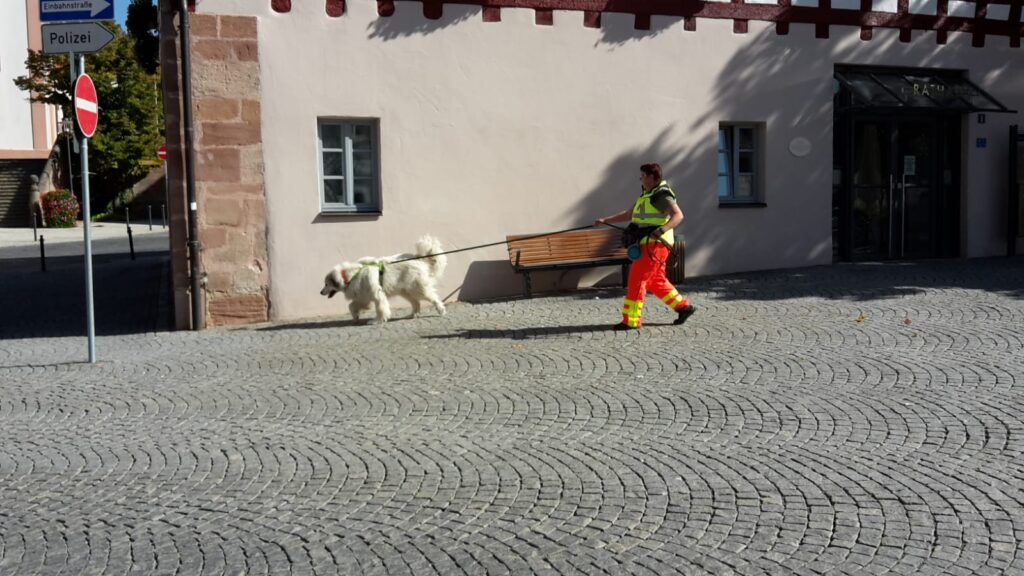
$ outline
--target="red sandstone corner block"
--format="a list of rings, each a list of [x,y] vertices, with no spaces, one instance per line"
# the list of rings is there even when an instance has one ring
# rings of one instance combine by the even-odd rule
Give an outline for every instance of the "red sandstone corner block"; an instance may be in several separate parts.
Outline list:
[[[237,61],[252,62],[258,61],[258,46],[255,40],[238,40],[232,42],[232,47],[234,51],[234,56]]]
[[[208,271],[207,276],[207,289],[216,293],[221,292],[225,292],[229,290],[232,284],[233,276],[230,271]]]
[[[265,223],[267,218],[265,201],[262,195],[254,197],[246,198],[243,202],[246,215],[246,220],[250,225],[250,229],[255,228],[263,229],[263,223]],[[259,224],[256,226],[252,225]]]
[[[268,321],[268,304],[265,297],[260,294],[249,294],[223,297],[217,297],[211,296],[208,305],[209,323],[214,326],[235,325],[263,322]]]
[[[263,196],[264,190],[262,184],[221,183],[198,183],[198,188],[202,197],[231,197],[242,198],[254,196]]]
[[[189,16],[189,29],[190,35],[193,39],[206,38],[218,38],[218,19],[216,15],[194,14]]]
[[[234,59],[234,51],[232,42],[218,39],[203,39],[193,42],[193,53],[198,60],[231,61]]]
[[[243,206],[240,200],[232,198],[211,198],[205,200],[202,205],[201,215],[204,223],[208,226],[216,226],[221,225],[234,227],[240,225],[243,220]]]
[[[261,106],[259,100],[241,100],[241,118],[242,122],[251,123],[261,123]]]
[[[197,156],[196,180],[206,182],[241,182],[240,151],[236,148],[212,148],[214,149],[202,150]]]
[[[231,123],[210,122],[202,124],[202,137],[200,141],[200,146],[239,146],[252,145],[261,143],[261,132],[259,123]]]
[[[213,250],[227,245],[228,229],[223,227],[207,226],[202,231],[201,241],[203,249],[208,249]]]
[[[227,39],[255,39],[257,35],[257,23],[255,17],[235,16],[220,16],[220,37]]]
[[[206,98],[197,99],[195,106],[196,114],[196,119],[201,122],[212,121],[222,121],[237,120],[240,118],[241,102],[236,99],[208,97]]]

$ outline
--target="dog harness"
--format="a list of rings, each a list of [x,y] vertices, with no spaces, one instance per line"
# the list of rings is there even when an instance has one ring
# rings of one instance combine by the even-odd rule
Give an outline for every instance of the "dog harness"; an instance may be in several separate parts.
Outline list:
[[[372,266],[375,266],[379,268],[379,274],[382,279],[385,268],[385,261],[380,261],[373,264],[364,264],[355,272],[351,278],[348,277],[347,272],[343,269],[341,272],[341,276],[345,286],[347,288],[350,284],[363,270]]]

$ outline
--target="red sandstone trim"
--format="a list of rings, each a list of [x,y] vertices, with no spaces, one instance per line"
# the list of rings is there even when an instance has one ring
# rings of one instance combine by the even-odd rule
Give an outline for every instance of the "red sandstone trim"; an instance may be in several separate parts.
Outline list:
[[[899,0],[896,14],[871,11],[871,0],[861,0],[861,10],[832,10],[830,0],[819,0],[819,7],[793,7],[789,0],[780,0],[778,5],[750,5],[738,0],[730,2],[708,2],[701,0],[377,0],[378,16],[387,17],[393,15],[396,1],[421,2],[424,18],[435,20],[442,17],[444,4],[481,6],[484,22],[501,22],[501,8],[532,9],[536,11],[535,21],[537,25],[552,25],[552,11],[582,11],[584,27],[599,28],[603,13],[635,14],[635,29],[650,30],[651,16],[672,16],[684,18],[684,30],[695,31],[697,18],[734,20],[734,32],[746,33],[749,20],[776,22],[776,32],[781,35],[789,34],[790,24],[814,24],[816,38],[828,38],[830,25],[860,27],[862,40],[872,39],[874,28],[895,28],[900,30],[900,40],[909,43],[913,30],[935,31],[938,44],[946,44],[949,32],[971,33],[973,46],[984,46],[986,36],[1009,36],[1011,46],[1019,48],[1024,26],[1020,19],[1023,0],[977,0],[976,16],[972,18],[950,17],[948,13],[948,0],[939,0],[937,14],[933,16],[908,13],[908,0]],[[986,19],[987,7],[993,5],[1006,5],[1010,7],[1008,20],[990,20]],[[326,14],[334,18],[345,13],[345,0],[324,0]],[[270,0],[272,9],[279,13],[291,12],[292,0]]]

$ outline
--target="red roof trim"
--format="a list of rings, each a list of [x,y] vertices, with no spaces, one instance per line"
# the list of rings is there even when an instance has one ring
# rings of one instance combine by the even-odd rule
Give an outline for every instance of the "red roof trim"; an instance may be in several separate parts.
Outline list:
[[[976,16],[972,18],[952,17],[948,15],[948,0],[938,0],[937,14],[933,16],[909,13],[907,0],[899,0],[896,14],[871,11],[872,0],[861,0],[860,10],[840,10],[831,8],[831,0],[819,0],[819,7],[791,6],[791,0],[780,0],[778,5],[744,4],[742,0],[727,2],[708,2],[701,0],[377,0],[378,15],[385,17],[393,15],[395,1],[422,3],[423,17],[433,20],[441,18],[445,4],[480,6],[484,22],[501,22],[501,8],[519,8],[536,10],[535,21],[537,25],[552,25],[554,11],[583,11],[583,26],[600,28],[602,13],[634,14],[634,26],[641,30],[650,30],[651,16],[672,16],[684,18],[684,30],[695,31],[697,18],[732,19],[736,33],[746,33],[749,20],[776,22],[776,32],[781,35],[788,34],[791,23],[814,24],[817,38],[829,38],[829,27],[835,25],[860,27],[862,40],[871,40],[874,28],[896,28],[900,30],[900,41],[910,42],[912,30],[935,31],[938,44],[945,44],[950,31],[971,33],[973,46],[984,46],[986,36],[1009,36],[1011,46],[1019,47],[1024,28],[1021,18],[1023,0],[976,0]],[[1009,20],[991,20],[986,18],[988,6],[1009,5]],[[342,16],[345,11],[345,0],[325,0],[325,14],[331,17]],[[290,12],[292,0],[270,0],[272,9],[280,13]]]

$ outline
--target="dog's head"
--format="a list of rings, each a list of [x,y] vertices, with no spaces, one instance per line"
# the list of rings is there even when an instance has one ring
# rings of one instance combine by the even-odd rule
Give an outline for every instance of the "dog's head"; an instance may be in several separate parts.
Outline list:
[[[325,277],[323,287],[320,294],[329,298],[333,297],[336,293],[344,291],[350,281],[343,265],[337,265]]]

